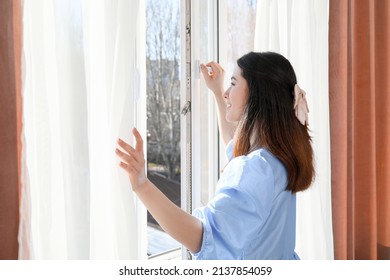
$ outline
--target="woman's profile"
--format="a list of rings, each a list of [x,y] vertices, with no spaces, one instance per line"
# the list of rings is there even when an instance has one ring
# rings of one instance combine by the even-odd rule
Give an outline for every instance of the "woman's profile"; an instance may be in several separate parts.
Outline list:
[[[118,143],[121,148],[115,150],[121,160],[120,165],[128,174],[133,190],[163,229],[192,252],[194,259],[299,259],[295,251],[296,193],[309,187],[314,177],[313,154],[307,119],[308,110],[304,91],[299,88],[294,70],[289,61],[280,54],[269,52],[259,53],[251,52],[238,59],[231,80],[231,85],[226,91],[223,86],[224,70],[217,62],[211,62],[201,66],[201,71],[208,87],[214,94],[217,109],[220,134],[227,147],[226,153],[229,160],[217,184],[215,196],[206,206],[197,209],[190,215],[170,202],[148,179],[145,172],[145,161],[143,153],[143,141],[137,130],[133,129],[136,142],[135,149],[119,139]]]

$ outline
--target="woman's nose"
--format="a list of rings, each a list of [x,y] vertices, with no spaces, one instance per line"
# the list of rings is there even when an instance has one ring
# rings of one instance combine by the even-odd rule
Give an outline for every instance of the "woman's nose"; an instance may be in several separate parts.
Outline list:
[[[225,99],[228,99],[230,92],[230,88],[231,90],[230,86],[225,92],[223,96],[224,96]]]

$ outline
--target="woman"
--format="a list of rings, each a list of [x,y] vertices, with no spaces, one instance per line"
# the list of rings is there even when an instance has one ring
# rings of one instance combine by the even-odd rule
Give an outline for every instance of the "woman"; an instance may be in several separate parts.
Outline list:
[[[191,251],[195,259],[300,259],[295,252],[295,242],[296,192],[308,189],[314,177],[313,154],[307,126],[307,115],[308,111],[304,92],[298,87],[294,71],[288,60],[276,53],[257,53],[251,52],[238,59],[228,90],[223,90],[224,70],[214,61],[200,67],[207,85],[214,94],[218,110],[218,118],[221,137],[227,145],[227,155],[230,160],[220,178],[215,196],[206,206],[195,210],[193,215],[188,214],[168,200],[146,177],[142,138],[136,129],[132,129],[136,140],[135,149],[121,140],[117,140],[123,151],[117,149],[116,152],[121,159],[120,166],[128,173],[133,190],[165,231]],[[211,75],[206,67],[211,67]]]

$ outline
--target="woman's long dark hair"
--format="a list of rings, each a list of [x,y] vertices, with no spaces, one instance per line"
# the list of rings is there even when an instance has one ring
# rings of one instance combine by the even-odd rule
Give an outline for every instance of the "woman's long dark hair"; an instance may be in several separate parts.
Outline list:
[[[270,52],[258,53],[250,52],[236,61],[241,70],[241,74],[248,83],[249,93],[248,101],[241,119],[238,125],[234,140],[233,157],[247,154],[257,147],[263,147],[267,149],[283,163],[287,171],[288,180],[286,189],[294,193],[307,189],[310,185],[314,177],[313,152],[307,126],[301,124],[295,115],[293,107],[293,95],[294,87],[297,82],[296,75],[290,62],[280,54]]]

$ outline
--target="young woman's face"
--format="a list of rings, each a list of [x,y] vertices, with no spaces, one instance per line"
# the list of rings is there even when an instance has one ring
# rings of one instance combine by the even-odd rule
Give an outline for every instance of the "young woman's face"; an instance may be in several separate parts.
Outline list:
[[[236,65],[233,72],[233,76],[231,78],[231,85],[225,93],[224,95],[227,107],[226,116],[226,120],[229,122],[235,122],[239,121],[242,115],[248,99],[249,91],[247,81],[242,77],[241,73],[241,69]]]

